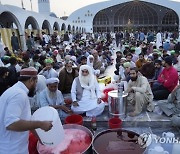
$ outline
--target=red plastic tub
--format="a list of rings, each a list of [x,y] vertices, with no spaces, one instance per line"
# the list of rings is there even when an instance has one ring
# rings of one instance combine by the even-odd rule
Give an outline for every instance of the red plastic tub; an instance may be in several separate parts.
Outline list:
[[[83,117],[80,115],[72,114],[74,115],[71,115],[65,118],[65,124],[74,124],[83,125]]]
[[[109,119],[108,125],[109,123],[109,128],[112,129],[121,128],[122,122],[122,120],[116,117]]]

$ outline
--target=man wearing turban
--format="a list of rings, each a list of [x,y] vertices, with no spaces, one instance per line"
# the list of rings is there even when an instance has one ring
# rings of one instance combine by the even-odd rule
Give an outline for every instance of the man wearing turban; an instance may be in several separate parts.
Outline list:
[[[100,115],[103,112],[105,105],[101,100],[101,93],[95,76],[92,71],[92,69],[90,66],[86,65],[82,65],[80,68],[79,75],[79,77],[75,78],[72,85],[71,91],[71,95],[73,103],[72,107],[71,108],[73,111],[74,112],[78,114],[81,114],[86,112],[86,116],[87,116],[91,117]]]
[[[58,110],[60,118],[61,117],[65,117],[68,115],[65,113],[71,113],[71,110],[67,108],[64,104],[64,99],[62,94],[61,91],[58,90],[59,79],[57,78],[51,78],[46,80],[47,88],[43,90],[40,94],[40,103],[41,107],[45,106],[49,106],[53,107]]]

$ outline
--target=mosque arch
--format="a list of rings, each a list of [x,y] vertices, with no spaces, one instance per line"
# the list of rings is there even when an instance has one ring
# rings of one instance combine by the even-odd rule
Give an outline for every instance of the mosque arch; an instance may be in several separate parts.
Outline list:
[[[66,26],[64,22],[61,27],[61,31],[66,31]]]
[[[78,25],[76,28],[76,33],[78,33]]]
[[[118,4],[99,11],[95,16],[93,20],[93,31],[96,32],[113,31],[126,30],[130,31],[131,30],[162,30],[169,26],[173,29],[178,29],[179,25],[179,18],[176,12],[173,10],[164,6],[163,6],[149,2],[134,0],[135,1],[131,1]],[[174,23],[174,25],[171,24]]]
[[[54,22],[53,29],[53,30],[58,31],[60,31],[60,28],[58,22]]]
[[[25,24],[25,29],[29,29],[30,24],[32,28],[33,29],[39,30],[40,29],[37,21],[34,17],[30,16],[26,19]]]
[[[75,26],[73,24],[72,28],[72,32],[75,33]]]
[[[20,35],[23,31],[20,23],[16,16],[12,13],[7,11],[3,12],[0,14],[0,26],[3,28],[7,28],[18,29],[20,33]]]
[[[46,32],[48,34],[52,34],[52,31],[51,26],[49,22],[50,21],[44,20],[42,26],[42,30]]]
[[[24,30],[19,21],[17,17],[12,13],[8,11],[5,11],[0,14],[0,28],[4,28],[1,35],[3,41],[10,50],[12,49],[11,42],[12,31],[13,33],[14,31],[19,40],[20,46],[23,50],[24,48],[24,43],[25,45],[24,36]]]
[[[79,33],[81,33],[81,27],[79,27]]]
[[[71,25],[68,25],[68,31],[71,32]]]

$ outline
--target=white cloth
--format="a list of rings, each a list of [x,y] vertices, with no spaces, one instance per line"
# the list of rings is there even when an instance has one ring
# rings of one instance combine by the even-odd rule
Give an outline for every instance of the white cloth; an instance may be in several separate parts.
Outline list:
[[[4,64],[0,58],[0,67],[4,67]]]
[[[58,78],[58,73],[52,68],[49,70],[44,71],[42,70],[39,74],[44,76],[46,79],[53,78]]]
[[[0,98],[0,105],[1,103],[0,112],[0,154],[28,154],[28,140],[29,132],[27,131],[22,132],[10,131],[6,129],[6,127],[15,122],[21,120],[30,120],[31,118],[31,114],[29,100],[27,94],[29,91],[25,85],[21,82],[18,82],[12,87],[7,90]]]
[[[158,50],[161,45],[162,47],[162,37],[160,31],[158,34],[157,32],[156,39],[156,46]]]
[[[80,83],[83,88],[91,91],[90,97],[93,99],[96,98],[95,91],[95,85],[96,79],[93,73],[92,74],[92,70],[90,66],[86,65],[83,65],[80,67],[79,76]],[[89,73],[88,77],[89,81],[88,84],[84,83],[82,80],[82,78],[85,76],[82,76],[82,70],[88,70]]]
[[[50,40],[48,36],[49,35],[44,34],[43,37],[46,44],[48,44]]]
[[[87,65],[91,67],[95,75],[99,75],[100,74],[100,70],[97,69],[96,71],[93,67],[93,63],[94,59],[93,55],[89,55],[87,58]],[[93,58],[93,61],[91,62],[90,63],[90,58]]]
[[[101,98],[101,94],[98,83],[97,84],[97,80],[95,80],[95,84],[94,82],[96,94],[96,98],[92,99],[91,96],[91,90],[89,89],[84,89],[83,92],[81,100],[77,103],[80,105],[76,107],[72,106],[71,108],[73,112],[78,114],[86,112],[86,116],[87,116],[91,117],[100,115],[103,111],[105,106],[104,102],[101,102],[99,105],[97,102],[97,98]],[[76,101],[76,87],[77,85],[76,80],[74,80],[72,85],[71,92],[71,96],[73,101]]]
[[[4,56],[5,54],[4,48],[5,48],[4,44],[0,38],[0,58]]]

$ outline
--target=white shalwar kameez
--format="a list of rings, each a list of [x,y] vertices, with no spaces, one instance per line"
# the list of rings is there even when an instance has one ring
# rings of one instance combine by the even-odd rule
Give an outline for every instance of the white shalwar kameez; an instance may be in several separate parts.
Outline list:
[[[27,95],[29,91],[25,85],[21,82],[18,82],[12,87],[7,90],[0,98],[0,106],[1,104],[0,111],[0,154],[28,154],[28,139],[29,131],[19,132],[7,130],[6,127],[7,127],[13,123],[18,121],[21,120],[28,120],[28,122],[31,118],[30,103]]]
[[[160,32],[158,32],[156,36],[156,46],[158,50],[161,45],[162,47],[162,37]]]
[[[78,101],[79,106],[76,107],[72,106],[71,108],[74,113],[81,114],[85,112],[86,112],[86,116],[91,117],[100,115],[103,111],[105,106],[104,102],[102,100],[100,104],[97,103],[97,99],[100,98],[101,98],[101,94],[98,83],[97,82],[96,80],[95,84],[96,94],[96,98],[92,99],[91,96],[91,91],[87,89],[84,88],[83,91],[82,97],[80,101]],[[74,80],[72,86],[71,92],[71,96],[73,101],[76,101],[76,80]]]
[[[43,75],[46,79],[53,78],[58,78],[58,75],[57,71],[52,68],[49,70],[44,71],[42,70],[39,74],[39,75]]]

